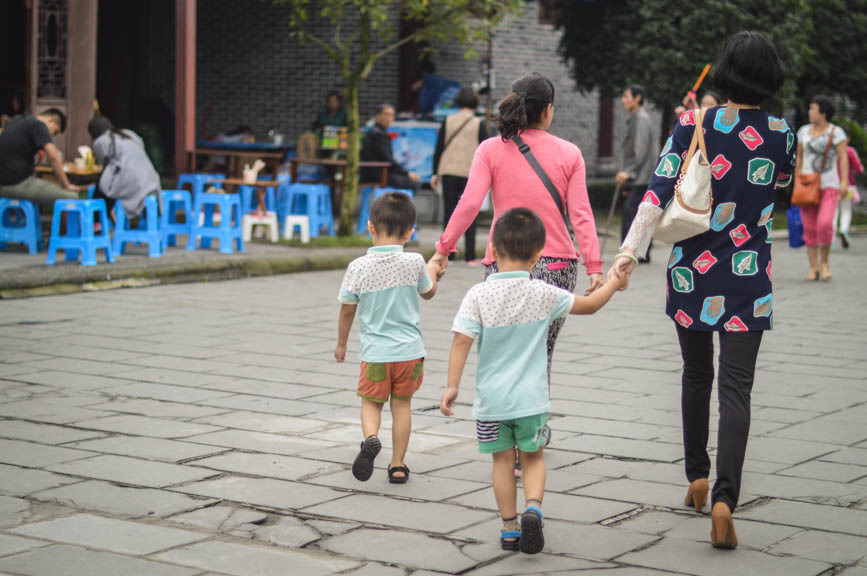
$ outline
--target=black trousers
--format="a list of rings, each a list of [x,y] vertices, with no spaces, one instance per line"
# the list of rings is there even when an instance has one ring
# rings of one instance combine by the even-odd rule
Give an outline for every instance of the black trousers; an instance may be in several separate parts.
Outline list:
[[[455,209],[466,186],[468,179],[463,177],[447,175],[443,175],[441,179],[443,189],[444,211],[444,230],[447,225]],[[466,261],[477,260],[475,247],[476,237],[476,217],[467,229],[464,236],[466,251]],[[455,259],[453,254],[448,257],[451,260]]]
[[[712,502],[724,501],[733,512],[739,499],[742,472],[750,426],[750,402],[756,362],[763,334],[763,331],[739,333],[719,332],[720,345],[718,387],[719,409],[718,445],[716,460],[717,477],[712,492]],[[710,460],[707,450],[711,394],[714,377],[713,354],[714,356],[713,333],[689,330],[677,325],[677,331],[683,359],[682,392],[682,420],[687,479],[691,482],[709,476]]]
[[[627,195],[622,208],[621,237],[621,242],[624,241],[635,217],[639,206],[647,190],[647,185],[631,185],[627,187]],[[649,251],[652,246],[652,241],[648,249],[647,258],[649,261]],[[640,255],[640,259],[644,259],[645,255]]]

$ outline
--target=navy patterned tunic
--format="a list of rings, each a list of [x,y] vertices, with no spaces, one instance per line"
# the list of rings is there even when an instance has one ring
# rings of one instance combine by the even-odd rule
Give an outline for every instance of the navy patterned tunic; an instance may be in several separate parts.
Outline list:
[[[794,171],[797,143],[795,134],[784,119],[774,117],[761,110],[718,107],[706,110],[703,124],[712,177],[713,208],[710,231],[675,244],[668,265],[667,314],[684,328],[703,331],[758,331],[771,329],[773,313],[771,247],[771,232],[776,187],[788,185]],[[687,111],[680,119],[663,150],[643,201],[664,207],[673,199],[675,186],[695,129],[695,111]]]

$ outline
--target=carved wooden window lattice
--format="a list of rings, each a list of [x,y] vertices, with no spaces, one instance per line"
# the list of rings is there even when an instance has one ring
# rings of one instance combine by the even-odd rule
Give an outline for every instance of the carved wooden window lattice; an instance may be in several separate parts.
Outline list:
[[[37,74],[37,98],[50,98],[65,99],[67,92],[66,74],[67,66],[67,26],[68,0],[39,0],[39,20]]]

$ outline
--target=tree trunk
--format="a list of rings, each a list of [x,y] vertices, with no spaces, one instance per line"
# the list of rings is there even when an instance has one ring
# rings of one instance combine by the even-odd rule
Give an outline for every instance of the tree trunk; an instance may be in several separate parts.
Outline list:
[[[358,96],[361,79],[355,75],[347,79],[344,98],[347,114],[347,121],[348,143],[346,177],[344,181],[344,192],[339,231],[339,236],[348,236],[354,234],[354,219],[355,201],[358,188],[359,178],[360,144],[359,115],[359,107]]]

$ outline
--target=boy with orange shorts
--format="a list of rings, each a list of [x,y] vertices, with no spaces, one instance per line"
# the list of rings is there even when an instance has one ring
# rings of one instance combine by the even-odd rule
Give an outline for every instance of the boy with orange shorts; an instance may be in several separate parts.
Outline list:
[[[352,474],[360,481],[367,481],[372,475],[374,460],[382,448],[378,436],[383,405],[390,400],[393,423],[392,431],[393,453],[388,469],[390,483],[406,483],[410,472],[404,461],[411,430],[411,398],[423,381],[425,351],[419,326],[419,296],[429,300],[435,295],[438,266],[426,263],[420,254],[403,252],[403,247],[413,234],[416,216],[414,204],[407,194],[394,192],[383,195],[372,204],[368,228],[373,238],[373,246],[366,255],[350,262],[337,298],[341,303],[338,340],[334,355],[338,363],[345,360],[347,341],[356,310],[359,316],[361,348],[360,352],[361,370],[357,392],[361,399],[361,422],[364,439],[352,467]]]

